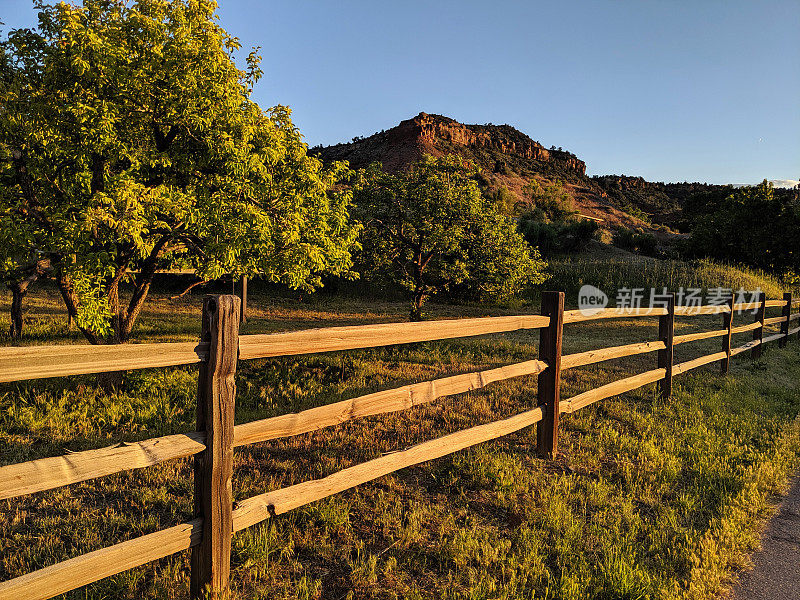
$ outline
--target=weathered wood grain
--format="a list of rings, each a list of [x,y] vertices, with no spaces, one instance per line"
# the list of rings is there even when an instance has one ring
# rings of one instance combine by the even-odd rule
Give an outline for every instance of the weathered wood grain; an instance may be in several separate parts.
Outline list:
[[[680,335],[674,337],[673,342],[674,345],[684,344],[685,343],[718,337],[727,336],[728,330],[726,329],[717,330]],[[724,316],[731,313],[723,313]]]
[[[782,310],[782,320],[780,330],[782,337],[779,342],[779,347],[784,348],[788,341],[788,332],[791,319],[792,292],[785,292],[783,297],[785,304]]]
[[[760,303],[756,301],[757,302],[740,303],[734,304],[733,308],[735,312],[739,312],[751,310],[756,309],[760,306]]]
[[[207,359],[207,345],[190,342],[166,343],[105,345],[73,345],[10,347],[0,348],[0,383],[75,375],[195,364]]]
[[[126,443],[122,442],[108,447],[71,453],[61,456],[44,458],[0,467],[0,500],[29,494],[124,471],[152,466],[165,461],[187,457],[202,452],[205,448],[205,437],[203,433],[194,432],[187,434],[177,434],[136,442]]]
[[[735,356],[739,354],[748,350],[752,350],[752,349],[760,344],[760,340],[752,340],[740,346],[731,349],[731,356]]]
[[[665,348],[658,351],[657,364],[657,368],[665,370],[665,377],[658,382],[660,396],[663,400],[671,397],[672,387],[674,348],[674,323],[676,311],[678,307],[675,306],[675,294],[668,294],[667,314],[659,318],[659,339],[665,344]]]
[[[781,332],[765,337],[761,340],[762,345],[773,341],[779,340],[785,337],[784,334],[782,334]]]
[[[735,327],[731,329],[732,334],[736,334],[754,330],[760,328],[762,324],[758,321],[755,322]]]
[[[82,555],[4,582],[0,582],[0,600],[44,600],[161,558],[171,555],[199,544],[201,536],[202,522],[199,518],[189,522]]]
[[[536,329],[547,326],[549,320],[539,315],[520,315],[516,316],[444,320],[425,322],[410,322],[324,328],[282,333],[240,336],[240,359],[249,359],[317,353],[457,338],[515,331],[525,329]]]
[[[564,324],[592,321],[601,319],[618,318],[649,317],[660,316],[667,313],[665,308],[607,308],[590,315],[585,314],[580,310],[570,310],[564,312]]]
[[[786,316],[775,316],[777,317],[765,318],[764,321],[764,325],[766,326],[784,322],[788,321]]]
[[[190,595],[193,599],[217,600],[229,598],[229,590],[232,526],[232,487],[235,398],[236,393],[235,374],[237,366],[240,316],[240,299],[232,295],[206,296],[204,300],[201,340],[209,342],[209,360],[202,364],[199,372],[197,394],[197,430],[205,433],[206,449],[194,457],[194,517],[203,519],[203,530],[200,544],[193,548],[191,556]]]
[[[558,439],[560,390],[564,300],[564,292],[547,291],[542,294],[541,305],[541,313],[550,318],[548,327],[540,329],[539,358],[548,364],[548,368],[544,370],[538,375],[537,388],[537,405],[543,409],[544,416],[537,426],[537,451],[540,457],[553,458],[557,453]]]
[[[727,305],[706,305],[702,306],[675,306],[675,316],[691,316],[710,315],[726,313],[730,311],[730,307]]]
[[[674,365],[673,370],[674,374],[676,375],[685,373],[695,368],[727,358],[727,354],[724,350],[719,352],[697,358]]]
[[[734,313],[733,308],[734,298],[732,294],[728,301],[728,304],[731,309],[727,314],[723,314],[723,326],[725,334],[724,334],[722,346],[722,352],[726,355],[720,362],[720,370],[722,375],[729,373],[731,353],[732,332]]]
[[[786,299],[776,299],[774,300],[766,300],[765,302],[765,306],[766,308],[775,307],[782,307],[786,305]]]
[[[761,357],[763,346],[763,339],[765,315],[765,311],[767,304],[765,297],[765,293],[761,292],[759,295],[759,299],[760,303],[755,316],[754,321],[759,323],[759,327],[753,330],[753,340],[758,340],[760,343],[753,347],[751,351],[751,357],[754,361]]]
[[[562,356],[561,366],[562,370],[582,366],[593,364],[604,361],[647,353],[664,349],[666,345],[661,341],[648,341],[646,342],[636,343],[581,352]]]
[[[660,368],[615,381],[611,383],[595,388],[574,396],[560,403],[560,412],[570,413],[600,400],[606,399],[644,386],[662,379],[666,373],[665,369]]]
[[[298,435],[340,424],[353,419],[403,410],[434,401],[438,398],[483,388],[491,383],[527,375],[535,375],[547,368],[547,364],[537,359],[476,372],[463,374],[408,385],[388,390],[377,392],[299,412],[238,425],[234,428],[234,446],[241,446],[274,439]]]

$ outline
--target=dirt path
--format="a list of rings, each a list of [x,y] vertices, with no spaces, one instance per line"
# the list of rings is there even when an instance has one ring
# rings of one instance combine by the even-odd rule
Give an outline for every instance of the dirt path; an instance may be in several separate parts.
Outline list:
[[[762,548],[753,555],[753,569],[741,575],[738,583],[730,596],[731,600],[800,600],[800,476],[792,480],[789,492],[780,505],[778,512],[769,523],[762,536]]]

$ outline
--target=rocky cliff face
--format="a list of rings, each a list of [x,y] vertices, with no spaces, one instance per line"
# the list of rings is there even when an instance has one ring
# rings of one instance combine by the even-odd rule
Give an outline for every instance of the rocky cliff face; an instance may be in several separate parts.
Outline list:
[[[601,183],[586,176],[586,164],[571,153],[557,148],[546,149],[539,143],[509,125],[476,125],[464,124],[444,116],[422,113],[389,129],[364,138],[356,138],[351,142],[325,147],[312,148],[310,152],[325,161],[346,160],[356,169],[379,161],[385,170],[392,172],[403,170],[426,154],[441,156],[445,154],[458,154],[481,168],[480,183],[491,193],[504,189],[522,201],[525,197],[525,188],[534,180],[543,186],[557,181],[572,199],[576,209],[582,217],[597,220],[605,230],[620,226],[631,227],[645,227],[645,223],[614,206]]]
[[[466,125],[444,116],[421,113],[415,117],[401,122],[398,126],[365,138],[357,138],[352,142],[313,150],[324,160],[348,160],[353,167],[360,167],[375,161],[381,162],[386,170],[399,170],[418,160],[426,153],[435,156],[451,153],[467,154],[479,163],[496,162],[506,157],[517,160],[532,161],[531,168],[536,171],[536,166],[550,166],[573,172],[581,177],[585,175],[585,163],[569,152],[545,148],[540,144],[509,125]]]

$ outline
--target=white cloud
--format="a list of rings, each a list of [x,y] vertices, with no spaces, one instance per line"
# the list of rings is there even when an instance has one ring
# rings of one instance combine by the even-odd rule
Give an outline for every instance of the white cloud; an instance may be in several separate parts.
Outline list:
[[[775,188],[792,188],[800,185],[800,181],[796,180],[771,180],[770,183],[772,183]]]
[[[800,185],[800,181],[796,180],[791,180],[787,179],[785,180],[770,180],[769,182],[776,188],[792,188]],[[732,184],[735,188],[751,186],[756,184],[743,184]]]

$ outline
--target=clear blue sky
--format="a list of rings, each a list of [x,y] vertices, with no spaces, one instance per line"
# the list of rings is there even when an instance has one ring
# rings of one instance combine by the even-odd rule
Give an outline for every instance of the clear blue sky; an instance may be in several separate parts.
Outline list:
[[[220,0],[221,23],[247,46],[263,46],[265,76],[254,91],[261,105],[286,104],[293,108],[294,120],[310,145],[335,143],[388,128],[422,111],[443,114],[467,123],[509,123],[547,146],[562,146],[586,161],[589,174],[625,173],[659,181],[757,182],[763,179],[800,179],[800,1],[658,0],[543,2],[523,1],[307,0]],[[36,23],[31,0],[0,0],[0,18],[8,28]]]

